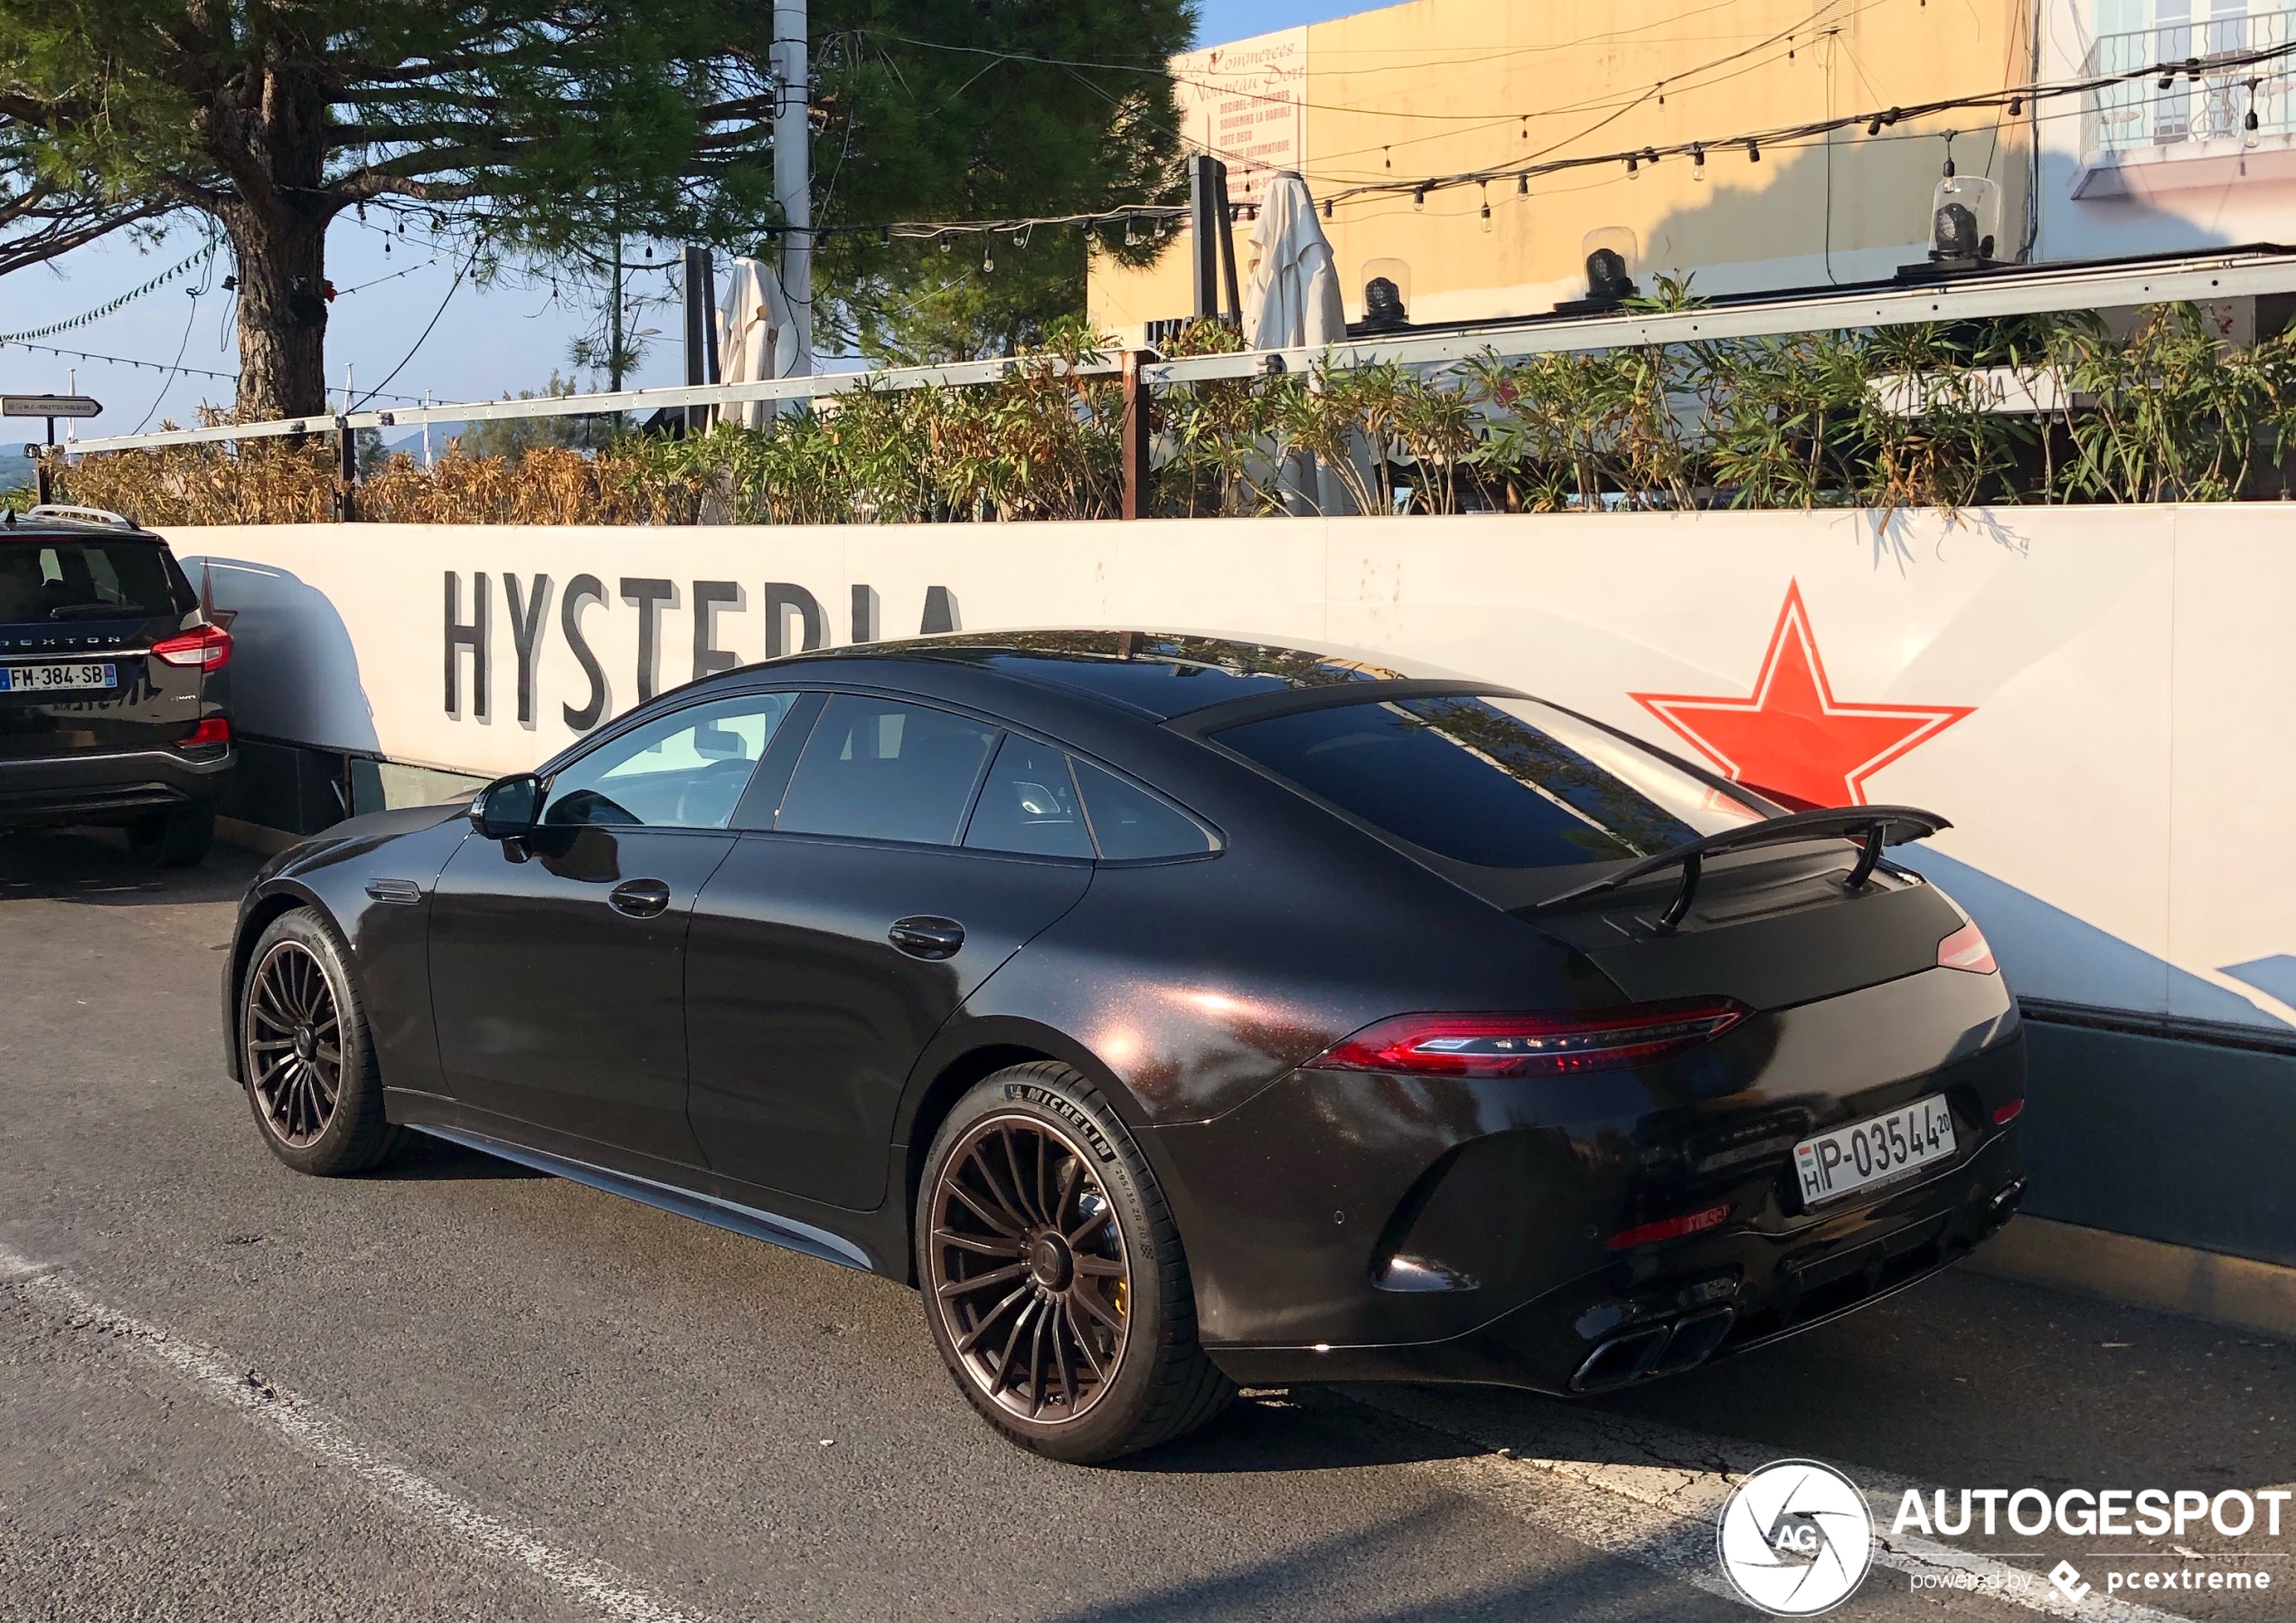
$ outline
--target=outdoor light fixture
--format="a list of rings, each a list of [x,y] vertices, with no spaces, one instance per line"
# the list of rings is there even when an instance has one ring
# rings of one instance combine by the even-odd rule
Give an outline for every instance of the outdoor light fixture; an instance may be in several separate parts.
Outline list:
[[[1639,171],[1638,161],[1635,155],[1629,154],[1625,160],[1628,176],[1632,179],[1639,177]]]
[[[1493,230],[1491,209],[1487,196],[1487,182],[1483,187],[1480,208],[1481,229],[1487,233]]]
[[[2244,117],[2244,146],[2253,149],[2259,145],[2260,118],[2255,107],[2258,80],[2252,79],[2247,83],[2249,104]]]
[[[1424,185],[1416,189],[1413,194],[1413,205],[1415,210],[1424,211],[1428,189]]]
[[[1519,175],[1518,179],[1517,194],[1520,197],[1527,197],[1529,193],[1529,176],[1527,172]]]
[[[2011,97],[2008,108],[2009,116],[2013,118],[2020,117],[2022,113],[2024,99],[2020,96]]]
[[[1622,298],[1633,296],[1636,291],[1635,285],[1629,276],[1623,257],[1611,248],[1601,248],[1588,255],[1585,262],[1590,298]]]
[[[1883,125],[1883,119],[1880,115],[1874,115],[1868,124],[1867,132],[1869,136],[1877,136],[1880,134]]]
[[[1759,163],[1761,159],[1761,154],[1758,144],[1750,138],[1746,143],[1747,155],[1750,163]]]
[[[1949,157],[1931,199],[1928,254],[1924,263],[1898,267],[1898,280],[1933,280],[1943,276],[1996,268],[2000,262],[1994,258],[2000,220],[2000,192],[1998,183],[1982,176],[1958,176]]]
[[[1705,178],[1706,155],[1702,145],[1694,145],[1692,149],[1693,165],[1693,181],[1703,182]]]
[[[1587,290],[1584,298],[1557,303],[1553,308],[1558,315],[1600,314],[1616,310],[1625,300],[1640,296],[1633,273],[1639,243],[1632,229],[1614,225],[1588,231],[1581,241]]]
[[[1333,201],[1328,198],[1322,202],[1322,210],[1324,219],[1329,220],[1333,219]]]
[[[1395,279],[1379,275],[1368,279],[1365,287],[1365,317],[1360,324],[1365,331],[1373,333],[1399,330],[1408,325],[1407,309]]]

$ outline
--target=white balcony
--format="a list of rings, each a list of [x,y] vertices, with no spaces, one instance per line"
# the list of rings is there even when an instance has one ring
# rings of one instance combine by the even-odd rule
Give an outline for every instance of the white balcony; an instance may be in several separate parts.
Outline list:
[[[2291,96],[2289,59],[2247,63],[2242,57],[2285,46],[2295,34],[2296,11],[2286,10],[2162,24],[2096,37],[2083,63],[2083,77],[2138,74],[2084,95],[2081,161],[2070,188],[2075,199],[2142,197],[2170,192],[2217,187],[2235,180],[2296,180],[2296,96]],[[2176,63],[2165,87],[2150,67]]]

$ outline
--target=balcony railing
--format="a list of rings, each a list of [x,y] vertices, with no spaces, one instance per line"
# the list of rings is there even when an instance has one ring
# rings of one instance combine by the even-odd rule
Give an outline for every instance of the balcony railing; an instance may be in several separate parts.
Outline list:
[[[2243,58],[2288,45],[2296,12],[2284,10],[2173,23],[2097,37],[2084,61],[2084,77],[2136,73],[2160,63],[2182,63],[2165,90],[2150,72],[2087,93],[2084,112],[2083,149],[2087,157],[2245,140],[2247,115],[2254,108],[2259,138],[2296,134],[2296,98],[2291,98],[2288,60],[2255,62]]]

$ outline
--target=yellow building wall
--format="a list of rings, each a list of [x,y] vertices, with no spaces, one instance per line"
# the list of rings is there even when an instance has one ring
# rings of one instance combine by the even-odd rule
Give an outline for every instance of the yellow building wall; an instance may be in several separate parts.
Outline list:
[[[1416,0],[1310,27],[1303,88],[1303,172],[1319,202],[1358,185],[1727,137],[1874,109],[1999,89],[2030,80],[2031,0]],[[1584,236],[1598,227],[1626,227],[1638,239],[1637,277],[1647,294],[1658,272],[1693,276],[1693,290],[1712,294],[1883,278],[1924,255],[1932,190],[1940,177],[1949,129],[1960,174],[1989,175],[2003,186],[1999,258],[2012,258],[2023,239],[2030,108],[2017,120],[1991,108],[1905,119],[1870,138],[1863,127],[1747,153],[1743,145],[1710,149],[1699,180],[1689,157],[1670,158],[1631,179],[1621,164],[1533,177],[1523,197],[1511,179],[1432,192],[1418,209],[1408,195],[1340,197],[1326,222],[1352,320],[1361,316],[1364,267],[1376,258],[1405,262],[1410,316],[1421,323],[1539,314],[1584,292]],[[1135,272],[1096,257],[1089,274],[1088,311],[1104,332],[1191,313],[1188,232],[1152,267]],[[1236,226],[1239,266],[1249,265],[1247,220]],[[2077,117],[2077,98],[2046,109]]]

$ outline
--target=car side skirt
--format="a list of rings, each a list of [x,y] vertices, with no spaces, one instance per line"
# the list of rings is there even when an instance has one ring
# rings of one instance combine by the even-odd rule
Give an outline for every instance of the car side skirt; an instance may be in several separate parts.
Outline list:
[[[879,1271],[874,1262],[859,1246],[830,1232],[798,1220],[693,1190],[629,1174],[494,1137],[435,1122],[406,1122],[409,1130],[812,1257],[864,1271]]]

